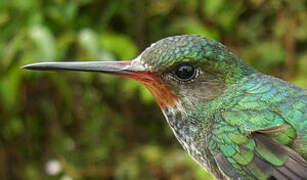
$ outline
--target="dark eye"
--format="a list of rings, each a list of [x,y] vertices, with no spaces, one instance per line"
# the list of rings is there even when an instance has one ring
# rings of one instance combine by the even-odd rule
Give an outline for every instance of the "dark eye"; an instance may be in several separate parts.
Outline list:
[[[192,65],[188,64],[184,64],[177,66],[177,68],[176,68],[174,73],[177,79],[181,81],[188,81],[195,77],[195,69]]]

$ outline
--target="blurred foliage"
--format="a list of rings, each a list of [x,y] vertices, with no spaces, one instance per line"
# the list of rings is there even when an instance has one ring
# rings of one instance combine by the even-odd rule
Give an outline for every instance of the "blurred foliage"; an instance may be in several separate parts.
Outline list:
[[[184,152],[176,140],[149,92],[137,82],[106,75],[87,73],[48,72],[43,73],[20,70],[20,65],[43,60],[93,60],[130,59],[134,57],[153,41],[176,34],[198,34],[217,39],[225,44],[258,70],[289,80],[299,85],[307,87],[307,6],[305,0],[145,0],[123,0],[119,1],[109,0],[0,0],[0,179],[137,179],[208,179],[209,175]]]

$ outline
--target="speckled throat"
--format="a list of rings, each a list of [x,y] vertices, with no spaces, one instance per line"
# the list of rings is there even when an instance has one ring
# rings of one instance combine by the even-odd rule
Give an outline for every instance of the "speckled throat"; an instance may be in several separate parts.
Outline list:
[[[192,114],[184,110],[180,101],[174,106],[161,109],[166,119],[177,139],[188,154],[205,169],[216,177],[220,179],[225,179],[225,177],[219,170],[218,172],[218,167],[209,149],[208,144],[209,136],[211,134],[206,131],[210,130],[209,124],[203,122]],[[203,127],[207,125],[207,128],[203,128]]]

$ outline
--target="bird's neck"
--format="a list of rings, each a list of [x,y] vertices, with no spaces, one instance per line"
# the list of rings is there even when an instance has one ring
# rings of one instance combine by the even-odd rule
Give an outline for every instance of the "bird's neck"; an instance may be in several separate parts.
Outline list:
[[[210,171],[214,170],[215,163],[209,150],[208,146],[209,146],[208,142],[210,141],[210,131],[218,124],[218,120],[215,118],[217,114],[221,113],[223,109],[227,108],[237,101],[235,97],[239,94],[244,91],[244,86],[251,81],[253,81],[262,75],[259,72],[238,80],[235,84],[224,89],[222,93],[217,97],[209,101],[195,102],[194,107],[192,102],[192,104],[181,101],[177,101],[175,105],[162,109],[163,113],[167,120],[176,137],[185,150],[200,164],[206,169]],[[211,172],[214,174],[218,174],[220,172]]]
[[[221,112],[226,109],[232,106],[239,100],[240,100],[239,96],[243,94],[249,86],[253,86],[261,83],[264,75],[258,72],[257,72],[242,78],[235,82],[231,85],[224,88],[220,94],[212,99],[208,98],[205,100],[196,96],[196,97],[193,101],[189,100],[193,97],[188,97],[189,101],[188,103],[184,98],[178,99],[174,105],[162,109],[163,113],[169,124],[178,138],[190,136],[199,136],[197,131],[201,130],[203,135],[206,128],[206,130],[210,131],[210,127],[216,122],[210,120],[214,119],[215,114]],[[206,94],[209,93],[205,91],[202,93]],[[214,91],[218,91],[215,88]]]

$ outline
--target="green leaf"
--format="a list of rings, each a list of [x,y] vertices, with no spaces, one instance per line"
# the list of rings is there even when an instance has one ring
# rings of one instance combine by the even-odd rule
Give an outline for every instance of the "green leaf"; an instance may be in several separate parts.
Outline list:
[[[56,55],[56,52],[55,41],[54,37],[48,28],[44,26],[40,25],[33,25],[29,30],[29,36],[31,40],[35,43],[35,47],[37,51],[38,55],[35,57],[38,57],[40,59],[44,59],[51,60],[55,59]]]
[[[133,58],[136,57],[137,53],[137,48],[136,46],[130,37],[126,35],[116,33],[104,32],[106,33],[102,33],[99,37],[99,42],[103,48],[120,58],[120,60],[125,59],[123,60],[128,60]]]
[[[82,30],[81,30],[78,37],[79,41],[79,43],[82,49],[84,49],[85,53],[87,54],[85,58],[94,59],[98,59],[99,55],[99,47],[97,39],[98,38],[96,34],[93,30],[89,29],[84,29]]]

